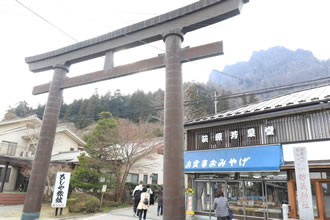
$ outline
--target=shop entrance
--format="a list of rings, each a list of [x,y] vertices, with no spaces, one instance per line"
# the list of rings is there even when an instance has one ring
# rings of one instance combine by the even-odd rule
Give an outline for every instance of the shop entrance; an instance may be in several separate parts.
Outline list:
[[[194,185],[196,195],[195,208],[196,214],[201,216],[200,219],[215,219],[213,210],[213,202],[215,198],[215,193],[217,189],[221,189],[228,200],[230,207],[232,210],[235,219],[249,220],[260,219],[268,219],[273,220],[278,219],[282,219],[282,212],[281,205],[284,203],[288,204],[288,197],[287,182],[285,181],[248,180],[221,180],[214,179],[210,180],[195,180]]]

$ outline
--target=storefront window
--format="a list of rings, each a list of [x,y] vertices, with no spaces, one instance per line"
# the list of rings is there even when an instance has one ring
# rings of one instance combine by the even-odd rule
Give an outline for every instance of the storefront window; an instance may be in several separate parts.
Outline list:
[[[264,194],[262,187],[262,182],[246,181],[245,182],[245,194],[246,214],[247,216],[260,217],[264,217],[265,209],[264,211],[265,206],[264,201],[265,199],[263,194]]]
[[[243,183],[241,182],[228,182],[227,185],[227,200],[228,198],[229,205],[232,210],[234,215],[244,215],[244,209],[243,190]]]

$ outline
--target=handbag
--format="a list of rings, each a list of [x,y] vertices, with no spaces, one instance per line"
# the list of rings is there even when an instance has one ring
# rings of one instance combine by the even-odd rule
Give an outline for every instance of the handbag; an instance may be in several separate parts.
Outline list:
[[[233,216],[232,210],[230,209],[228,209],[228,212],[229,214],[227,219],[230,220],[232,220]]]
[[[148,205],[148,199],[146,197],[143,201],[143,204]]]

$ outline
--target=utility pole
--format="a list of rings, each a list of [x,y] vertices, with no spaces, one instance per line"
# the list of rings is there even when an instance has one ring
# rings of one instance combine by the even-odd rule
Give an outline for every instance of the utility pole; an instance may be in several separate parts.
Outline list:
[[[218,102],[217,97],[217,93],[215,90],[214,95],[214,102],[215,108],[214,113],[217,114],[217,104]]]

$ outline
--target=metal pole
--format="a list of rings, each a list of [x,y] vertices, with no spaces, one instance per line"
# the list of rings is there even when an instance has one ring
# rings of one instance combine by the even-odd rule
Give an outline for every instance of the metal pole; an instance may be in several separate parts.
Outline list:
[[[52,82],[50,87],[49,94],[46,106],[44,113],[43,120],[41,128],[40,135],[38,142],[37,150],[33,164],[32,170],[28,187],[27,193],[25,199],[23,212],[20,220],[31,220],[38,219],[40,215],[41,206],[44,189],[50,160],[55,136],[58,119],[59,114],[62,102],[62,94],[64,90],[60,89],[64,81],[67,72],[69,71],[67,66],[63,65],[56,65],[54,68],[54,74]]]
[[[3,177],[1,181],[2,181],[0,190],[1,194],[3,192],[5,183],[8,170],[9,162],[6,162],[5,169]]]
[[[172,32],[165,35],[164,38],[166,49],[165,63],[166,65],[166,76],[165,99],[165,111],[164,154],[164,213],[163,220],[181,220],[185,219],[185,205],[184,182],[184,142],[183,119],[183,95],[182,76],[180,52],[181,52],[181,42],[183,39],[182,33],[178,32]]]

